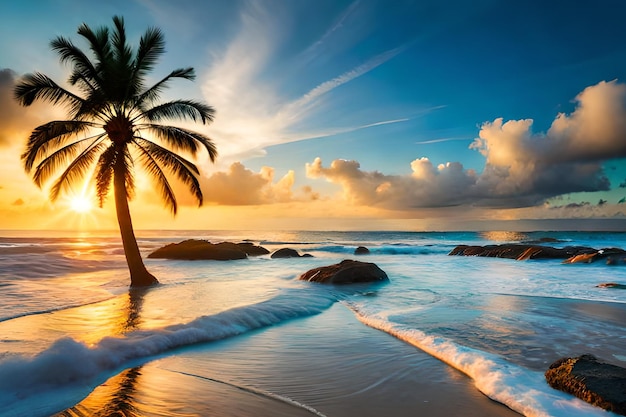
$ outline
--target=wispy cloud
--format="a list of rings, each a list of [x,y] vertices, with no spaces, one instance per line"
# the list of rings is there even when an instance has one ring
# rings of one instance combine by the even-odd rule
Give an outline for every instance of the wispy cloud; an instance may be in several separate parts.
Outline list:
[[[406,46],[394,48],[373,56],[356,66],[331,79],[319,83],[299,97],[287,97],[282,93],[285,89],[279,73],[274,77],[268,78],[268,74],[276,70],[269,66],[277,52],[278,40],[290,35],[280,32],[285,25],[280,25],[275,16],[263,9],[260,3],[249,3],[247,8],[241,11],[241,29],[222,51],[213,51],[213,64],[203,75],[203,93],[209,103],[213,104],[218,112],[216,120],[210,129],[210,135],[217,141],[222,161],[227,164],[263,153],[263,148],[278,144],[326,136],[380,125],[407,121],[401,118],[379,121],[363,121],[361,125],[342,127],[321,127],[313,129],[300,127],[333,105],[330,93],[379,67],[402,52]],[[351,5],[341,18],[327,31],[325,37],[329,37],[345,20],[358,5],[358,1]]]
[[[317,52],[321,46],[325,44],[341,29],[349,18],[349,17],[353,15],[356,10],[361,2],[360,0],[356,0],[350,4],[331,27],[323,34],[319,40],[315,42],[304,51],[303,51],[302,55],[306,57],[306,59],[311,59]]]
[[[394,57],[404,50],[404,47],[399,47],[384,52],[371,58],[364,63],[332,79],[319,84],[301,97],[294,101],[284,106],[279,114],[279,117],[284,117],[288,120],[300,120],[304,114],[309,112],[313,106],[319,104],[319,99],[324,95],[329,93],[340,86],[366,74]]]
[[[423,141],[417,142],[415,143],[419,145],[447,142],[454,141],[466,141],[475,139],[472,137],[450,137],[448,138],[441,138]]]

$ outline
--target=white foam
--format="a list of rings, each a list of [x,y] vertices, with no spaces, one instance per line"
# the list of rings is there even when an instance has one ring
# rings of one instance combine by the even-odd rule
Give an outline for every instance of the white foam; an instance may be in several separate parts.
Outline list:
[[[445,338],[430,336],[421,331],[400,325],[374,314],[368,314],[349,302],[343,302],[353,310],[360,321],[369,326],[383,331],[420,349],[459,370],[471,378],[478,389],[492,399],[527,417],[566,417],[583,416],[587,417],[598,416],[608,417],[614,414],[593,406],[577,398],[553,389],[546,383],[543,373],[529,370],[509,363],[500,357],[481,351],[459,345]]]
[[[318,291],[299,290],[286,292],[272,299],[253,305],[236,308],[213,315],[200,317],[188,323],[170,326],[156,330],[132,332],[123,337],[107,337],[91,347],[67,337],[59,339],[48,349],[33,357],[12,357],[0,363],[0,416],[46,416],[73,405],[110,376],[129,366],[144,362],[158,355],[179,347],[222,339],[244,333],[252,330],[277,324],[290,319],[318,314],[332,305],[335,299],[330,292]]]

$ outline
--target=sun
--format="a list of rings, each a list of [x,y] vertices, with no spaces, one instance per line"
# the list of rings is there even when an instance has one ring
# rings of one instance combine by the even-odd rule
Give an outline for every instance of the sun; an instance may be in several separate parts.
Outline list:
[[[89,212],[93,209],[93,205],[89,198],[82,196],[73,196],[69,202],[69,206],[72,211],[83,214]]]

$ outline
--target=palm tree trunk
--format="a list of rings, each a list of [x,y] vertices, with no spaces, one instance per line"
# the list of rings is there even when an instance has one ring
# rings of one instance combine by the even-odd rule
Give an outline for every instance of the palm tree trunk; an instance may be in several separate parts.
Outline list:
[[[117,217],[124,250],[130,274],[131,282],[131,287],[146,286],[157,284],[158,280],[153,275],[148,272],[143,263],[134,232],[132,224],[126,191],[125,172],[125,168],[119,169],[119,162],[114,169],[114,192]]]

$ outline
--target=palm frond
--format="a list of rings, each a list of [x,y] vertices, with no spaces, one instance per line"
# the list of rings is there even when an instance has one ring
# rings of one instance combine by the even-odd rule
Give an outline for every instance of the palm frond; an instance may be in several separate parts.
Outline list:
[[[33,166],[38,159],[47,154],[48,150],[61,146],[71,137],[76,136],[94,126],[92,122],[69,120],[71,121],[53,121],[40,126],[34,129],[28,140],[25,152],[21,156],[26,171],[30,172]]]
[[[182,120],[189,119],[195,122],[200,121],[204,124],[212,122],[214,117],[215,111],[213,107],[197,101],[191,100],[176,100],[161,104],[145,111],[144,114],[148,120],[159,122],[159,121],[177,119]]]
[[[101,150],[100,142],[94,146],[90,146],[83,150],[68,166],[54,183],[50,191],[50,200],[54,202],[58,197],[61,191],[69,189],[71,185],[83,178],[95,160],[97,155]]]
[[[70,143],[54,152],[42,160],[37,166],[33,176],[33,180],[37,186],[41,187],[60,167],[68,164],[82,150],[88,152],[92,152],[91,148],[97,148],[92,151],[96,153],[100,152],[105,145],[97,139],[91,139],[93,142],[85,147],[84,141]]]
[[[197,200],[200,207],[203,202],[203,196],[197,176],[200,172],[195,165],[191,162],[171,151],[154,143],[141,138],[134,138],[135,144],[149,154],[151,158],[159,162],[163,168],[174,174],[182,183],[188,186],[191,193]]]
[[[126,42],[126,36],[124,23],[124,19],[119,16],[114,16],[113,19],[115,30],[112,35],[111,39],[116,63],[118,64],[119,69],[125,69],[130,70],[132,58],[132,51]]]
[[[170,209],[174,215],[177,213],[177,201],[173,190],[165,174],[148,149],[144,148],[141,143],[136,142],[137,148],[139,152],[139,158],[145,170],[156,183],[156,185],[161,197],[164,201],[166,207]],[[148,142],[144,144],[149,148],[152,144]]]
[[[69,77],[68,82],[72,85],[77,85],[80,90],[87,94],[92,94],[96,90],[96,86],[94,82],[90,81],[90,79],[86,77],[84,73],[77,69],[75,69]]]
[[[84,100],[80,97],[66,90],[58,85],[51,79],[44,74],[37,72],[32,74],[26,74],[14,88],[14,95],[21,105],[26,106],[30,106],[34,101],[39,99],[51,102],[53,104],[63,103],[68,104],[73,108],[78,108]]]
[[[87,40],[90,46],[91,51],[93,52],[97,60],[95,68],[100,75],[101,67],[100,63],[106,62],[111,55],[111,47],[109,39],[109,29],[106,27],[102,27],[94,32],[89,26],[83,23],[78,29],[77,33]]]
[[[98,160],[95,174],[96,190],[100,208],[102,208],[109,191],[113,177],[115,163],[117,152],[115,146],[109,146],[100,156]]]
[[[169,81],[174,78],[181,78],[189,80],[195,80],[195,73],[193,68],[189,67],[189,68],[176,69],[155,84],[149,89],[140,95],[136,101],[136,106],[140,108],[144,108],[147,102],[149,104],[157,100],[161,93],[167,86]]]
[[[216,146],[210,138],[199,133],[178,127],[155,124],[138,125],[137,128],[148,131],[158,139],[175,150],[180,150],[195,155],[201,144],[207,151],[210,159],[213,163],[218,154]]]
[[[125,176],[126,192],[127,197],[129,201],[133,199],[135,194],[135,189],[134,166],[134,160],[132,156],[129,151],[127,145],[124,149],[124,158],[127,164],[125,164],[128,168]]]
[[[122,187],[125,192],[127,200],[133,200],[135,189],[135,182],[133,173],[134,163],[132,156],[129,151],[128,146],[116,146],[116,151],[117,153],[115,158],[114,173],[114,187]]]
[[[131,78],[133,83],[138,86],[138,91],[143,90],[143,78],[153,69],[157,62],[159,57],[165,52],[165,43],[163,33],[157,28],[149,28],[142,36],[140,40],[134,65],[134,71]]]
[[[61,63],[70,63],[73,68],[73,72],[69,79],[70,85],[75,85],[77,81],[82,80],[88,83],[91,81],[98,82],[98,74],[96,69],[85,53],[77,47],[69,40],[63,37],[58,37],[50,42],[52,50],[57,52],[59,54]]]

